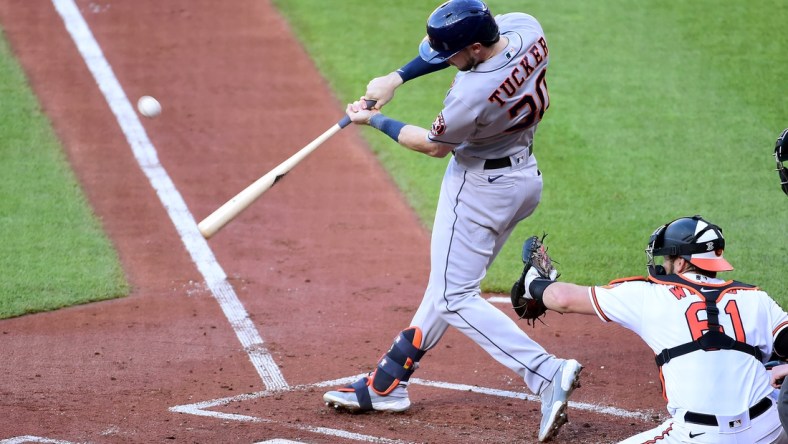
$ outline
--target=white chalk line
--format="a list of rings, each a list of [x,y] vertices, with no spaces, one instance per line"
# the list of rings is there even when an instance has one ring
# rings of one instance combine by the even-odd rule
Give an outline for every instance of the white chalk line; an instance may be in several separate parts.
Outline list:
[[[271,439],[273,440],[260,441],[253,443],[256,444],[303,444],[299,441],[295,441],[283,439]]]
[[[302,444],[300,443],[301,442],[282,439],[271,439],[273,440],[269,440],[256,442],[253,444]]]
[[[488,301],[492,303],[511,304],[511,299],[508,297],[496,296],[492,296],[487,298]]]
[[[266,390],[260,392],[238,395],[230,397],[211,400],[190,404],[171,407],[169,411],[173,412],[233,421],[259,423],[274,424],[287,428],[319,434],[332,436],[351,440],[367,442],[395,444],[403,444],[403,441],[361,434],[344,430],[278,421],[270,419],[246,415],[233,414],[207,410],[211,408],[227,405],[231,403],[252,400],[276,394],[281,394],[284,390]],[[285,391],[304,390],[311,386],[305,385],[290,388]]]
[[[53,439],[28,435],[0,440],[0,444],[17,444],[34,443],[57,444],[74,444],[74,443],[67,441]]]
[[[288,386],[257,330],[207,243],[200,233],[193,217],[180,194],[158,159],[157,153],[125,93],[92,33],[73,0],[52,0],[66,27],[116,118],[129,144],[138,163],[155,190],[180,236],[193,261],[204,278],[207,286],[218,303],[257,372],[267,389],[282,389]]]
[[[234,402],[241,402],[261,398],[288,391],[302,391],[314,388],[331,387],[345,385],[353,382],[366,374],[362,374],[354,376],[303,385],[292,386],[286,390],[269,390],[204,401],[171,407],[170,411],[174,412],[214,418],[224,420],[232,420],[246,422],[258,422],[275,423],[286,427],[315,432],[318,428],[307,426],[300,426],[252,416],[225,413],[211,410],[210,409],[227,405]],[[536,402],[540,402],[540,397],[526,393],[469,385],[427,380],[416,378],[410,378],[410,384],[420,385],[444,389],[475,393],[504,398],[519,399]],[[617,417],[634,419],[646,422],[653,421],[654,412],[630,411],[614,407],[580,402],[569,401],[569,408],[573,410],[581,410],[599,414]]]

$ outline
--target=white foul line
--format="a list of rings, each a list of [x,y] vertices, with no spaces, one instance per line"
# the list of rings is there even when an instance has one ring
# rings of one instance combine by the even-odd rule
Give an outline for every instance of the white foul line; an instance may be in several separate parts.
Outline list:
[[[52,0],[66,27],[116,118],[141,168],[146,175],[168,213],[193,261],[204,278],[213,296],[218,302],[267,389],[272,390],[286,389],[288,385],[239,299],[206,241],[199,232],[196,224],[182,197],[158,159],[157,153],[127,97],[92,33],[73,0]]]
[[[282,391],[267,390],[259,392],[246,394],[172,407],[168,409],[173,412],[213,418],[218,419],[245,422],[275,424],[288,428],[352,440],[359,441],[390,444],[405,444],[404,441],[366,435],[339,429],[313,426],[290,421],[281,422],[259,417],[212,411],[206,409],[226,405],[230,403],[256,399],[276,394],[281,394]],[[292,387],[287,391],[298,390],[303,390],[311,386],[300,386]]]
[[[19,444],[34,443],[57,444],[75,444],[68,441],[65,441],[53,439],[34,436],[26,435],[22,436],[0,440],[0,444]]]
[[[496,296],[492,296],[486,299],[491,303],[495,303],[510,304],[511,302],[511,298],[509,297]]]
[[[171,407],[169,411],[224,420],[232,420],[242,422],[256,422],[275,423],[282,426],[307,431],[363,441],[372,440],[380,440],[375,442],[400,442],[398,441],[387,441],[382,438],[371,437],[340,430],[322,428],[277,421],[246,415],[242,415],[213,411],[209,409],[226,405],[235,402],[241,402],[266,397],[272,395],[281,395],[282,391],[267,391],[244,394]],[[538,402],[540,398],[531,394],[476,386],[418,379],[413,377],[409,383],[464,392],[470,392],[505,398],[521,399]],[[622,418],[629,418],[649,422],[656,416],[653,412],[630,411],[614,407],[570,401],[569,408]],[[361,374],[349,377],[290,387],[287,391],[307,390],[311,388],[331,387],[350,383],[365,375]]]

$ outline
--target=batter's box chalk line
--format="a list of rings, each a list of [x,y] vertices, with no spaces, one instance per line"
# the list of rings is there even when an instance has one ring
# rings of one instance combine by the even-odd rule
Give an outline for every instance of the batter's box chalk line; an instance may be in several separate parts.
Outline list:
[[[24,435],[26,436],[21,436],[10,438],[0,440],[0,444],[20,444],[35,443],[58,444],[77,444],[67,441],[60,440],[28,435]]]
[[[406,441],[394,440],[350,432],[343,430],[282,422],[254,416],[217,412],[210,409],[226,405],[235,402],[252,400],[291,391],[304,391],[312,388],[331,387],[350,384],[367,374],[359,375],[309,384],[293,386],[280,390],[268,390],[176,406],[169,408],[170,412],[195,415],[225,420],[275,424],[289,428],[365,442],[394,443],[403,443]],[[460,384],[411,378],[409,382],[413,384],[444,389],[475,393],[506,398],[540,402],[540,398],[532,394]],[[654,418],[654,412],[630,411],[614,407],[570,401],[569,405],[572,409],[589,411],[594,413],[624,418],[629,418],[649,422]]]

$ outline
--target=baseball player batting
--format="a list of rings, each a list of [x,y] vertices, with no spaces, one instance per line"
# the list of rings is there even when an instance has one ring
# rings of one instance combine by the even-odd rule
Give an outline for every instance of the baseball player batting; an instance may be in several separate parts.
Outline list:
[[[404,147],[436,158],[452,155],[442,182],[431,238],[431,271],[423,300],[409,326],[397,334],[391,347],[368,376],[347,387],[325,393],[324,400],[333,407],[353,411],[403,411],[411,407],[406,384],[426,353],[436,345],[450,326],[460,330],[502,364],[520,376],[530,390],[541,397],[542,406],[538,440],[548,441],[566,421],[567,399],[577,385],[582,366],[575,360],[557,359],[529,337],[508,316],[481,297],[480,282],[518,222],[532,214],[541,198],[542,180],[533,148],[534,133],[550,103],[546,79],[549,51],[542,27],[534,17],[523,13],[511,13],[493,17],[485,4],[478,0],[451,0],[439,6],[427,19],[427,36],[421,43],[418,56],[398,70],[371,81],[362,100],[348,105],[347,114],[354,123],[373,126]],[[451,66],[459,71],[430,130],[385,116],[379,110],[393,98],[395,89],[408,80]],[[378,101],[370,110],[363,100]]]
[[[523,275],[520,295],[514,294],[515,310],[532,300],[551,310],[596,315],[604,322],[615,322],[637,333],[653,351],[671,418],[658,426],[621,442],[626,444],[645,443],[788,443],[788,437],[780,422],[768,371],[764,365],[774,353],[782,357],[788,356],[788,314],[765,292],[755,286],[736,281],[717,278],[717,273],[734,269],[723,255],[725,244],[721,228],[699,216],[679,218],[658,228],[651,236],[646,250],[649,276],[614,280],[609,285],[589,287],[556,281],[533,267]],[[655,264],[655,257],[663,257],[662,265]]]

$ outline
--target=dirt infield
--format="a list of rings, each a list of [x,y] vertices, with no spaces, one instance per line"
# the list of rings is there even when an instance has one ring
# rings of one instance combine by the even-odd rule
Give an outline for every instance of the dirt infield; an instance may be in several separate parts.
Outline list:
[[[128,140],[51,1],[11,1],[0,3],[0,21],[93,206],[118,250],[133,289],[130,297],[0,322],[0,442],[257,442],[282,438],[311,443],[367,441],[388,442],[535,442],[540,408],[517,378],[454,330],[425,358],[410,391],[414,407],[404,414],[341,415],[322,405],[324,389],[370,369],[398,331],[407,326],[427,283],[429,236],[352,127],[341,131],[208,244],[242,308],[228,303],[206,280],[166,207],[130,150]],[[195,220],[200,220],[233,195],[337,122],[343,109],[269,1],[240,0],[231,3],[202,0],[79,1],[75,2],[129,100],[148,94],[159,98],[165,110],[159,118],[141,122],[162,164]],[[586,367],[567,424],[555,442],[574,443],[613,442],[647,428],[665,412],[651,353],[632,333],[590,317],[550,314],[547,327],[523,328],[555,355],[579,359]]]

